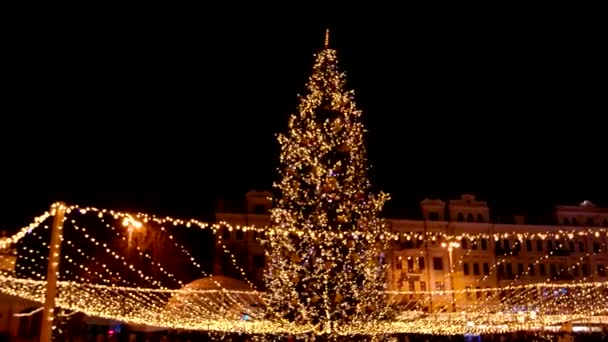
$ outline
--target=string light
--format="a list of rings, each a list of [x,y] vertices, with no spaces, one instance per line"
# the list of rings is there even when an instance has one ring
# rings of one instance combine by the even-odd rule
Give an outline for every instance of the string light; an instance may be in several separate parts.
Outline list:
[[[30,233],[39,226],[50,217],[51,217],[51,213],[48,211],[41,215],[34,218],[34,222],[27,225],[18,230],[18,232],[11,236],[7,237],[0,238],[0,250],[8,248],[20,241],[23,237]]]
[[[534,331],[569,320],[578,320],[606,322],[606,295],[608,288],[607,282],[579,282],[560,284],[546,283],[516,285],[479,289],[461,289],[454,291],[459,302],[464,302],[477,293],[485,293],[483,302],[468,301],[474,304],[456,313],[449,313],[440,311],[430,314],[413,309],[403,313],[393,320],[384,322],[376,320],[356,323],[346,328],[336,328],[335,334],[366,334],[370,335],[403,332],[415,333],[458,334],[475,331],[486,333],[522,330]],[[90,268],[86,271],[92,276],[80,276],[78,282],[60,282],[58,306],[67,310],[77,310],[87,314],[139,324],[151,325],[173,329],[210,330],[218,331],[274,334],[297,333],[315,333],[315,326],[298,324],[286,327],[285,322],[266,319],[263,309],[249,311],[256,324],[246,324],[229,315],[235,308],[244,307],[256,296],[262,308],[268,294],[255,291],[236,291],[220,287],[202,291],[127,286],[87,284],[96,271]],[[0,281],[0,292],[11,294],[28,299],[42,301],[45,281],[19,279],[7,274]],[[31,235],[45,249],[41,251],[24,246],[20,257],[27,257],[27,264],[34,270],[39,269],[31,276],[41,278],[41,269],[37,266],[44,263],[48,246],[36,229]],[[64,260],[74,264],[78,259],[82,267],[87,262],[102,262],[93,257],[91,248],[76,247],[73,241],[67,239]],[[445,297],[451,295],[449,291],[390,291],[385,293],[391,301],[398,296],[434,297]],[[86,239],[97,249],[105,249],[103,243],[92,235],[93,229],[82,229],[73,218],[65,226],[83,234],[90,234]],[[179,310],[170,309],[166,306],[178,293],[183,300]],[[113,224],[107,223],[103,214],[102,222],[119,236]],[[116,218],[112,214],[112,219],[121,224],[123,216],[130,214],[123,213]],[[586,253],[578,258],[594,257],[596,253]],[[550,254],[539,256],[536,261],[546,260]],[[95,210],[84,211],[73,210],[84,215]],[[497,260],[501,264],[508,256]],[[538,296],[545,292],[549,297]],[[43,231],[48,231],[49,227],[45,225]],[[74,253],[81,257],[69,256]],[[105,268],[109,272],[119,272]],[[105,234],[102,230],[96,234]],[[571,238],[563,234],[564,239]],[[221,232],[217,227],[215,233]]]
[[[71,205],[66,209],[70,212],[74,210],[81,214],[85,214],[89,212],[95,212],[102,216],[106,214],[112,216],[116,219],[126,219],[145,223],[149,221],[163,225],[195,227],[216,232],[225,229],[232,231],[240,230],[244,232],[253,231],[260,233],[275,234],[293,233],[303,236],[313,234],[330,238],[339,238],[352,235],[365,238],[369,236],[364,232],[337,232],[333,231],[315,232],[289,227],[278,227],[246,225],[234,225],[224,221],[209,223],[194,219],[181,219],[169,217],[163,217],[142,213],[131,213],[93,207],[81,207],[77,205]],[[557,226],[544,231],[523,232],[463,233],[453,234],[448,232],[436,231],[421,232],[413,231],[385,231],[383,239],[400,242],[412,240],[425,240],[434,238],[439,241],[459,241],[463,239],[473,240],[490,239],[497,241],[504,238],[509,239],[516,237],[526,240],[567,238],[567,240],[575,240],[579,238],[593,237],[597,238],[608,237],[608,227],[575,227],[568,229]],[[9,237],[0,238],[0,249],[8,248],[18,242],[22,238],[50,217],[50,212],[46,212],[35,218],[34,222],[20,229],[19,232]],[[407,229],[418,229],[413,226]],[[385,219],[388,223],[393,220]],[[540,226],[535,229],[544,229]]]
[[[279,136],[281,179],[275,184],[278,194],[268,227],[232,225],[226,222],[213,223],[77,206],[67,207],[66,215],[95,213],[105,227],[131,248],[133,235],[158,227],[205,278],[185,285],[167,265],[155,260],[146,250],[134,245],[137,255],[159,272],[151,275],[139,268],[117,249],[94,235],[94,230],[72,219],[69,226],[78,239],[64,238],[65,249],[62,258],[72,266],[64,269],[58,284],[57,306],[62,309],[125,322],[164,328],[279,335],[298,335],[305,338],[323,334],[335,339],[349,335],[369,335],[371,340],[385,339],[392,333],[458,334],[518,331],[539,331],[548,326],[580,319],[608,323],[608,282],[592,282],[586,278],[568,283],[541,282],[520,285],[521,276],[529,275],[530,266],[503,286],[456,289],[452,280],[450,290],[388,291],[386,280],[390,243],[416,241],[437,244],[450,250],[450,266],[444,280],[464,264],[472,254],[469,248],[460,249],[459,241],[515,239],[518,246],[526,239],[573,241],[582,238],[606,240],[608,228],[562,228],[524,232],[507,232],[497,225],[485,232],[452,234],[449,222],[438,222],[432,231],[423,230],[422,222],[393,221],[392,231],[378,215],[389,196],[383,193],[372,195],[366,174],[367,169],[363,139],[364,128],[351,91],[345,91],[345,74],[339,72],[336,51],[328,48],[328,30],[324,50],[318,54],[308,84],[308,94],[301,99],[297,114],[290,116],[288,133]],[[44,264],[49,248],[37,228],[54,214],[52,210],[35,218],[33,223],[20,229],[13,236],[0,239],[0,251],[13,247],[30,233],[41,245],[41,251],[23,246],[19,254],[23,263],[15,265],[21,275],[30,275],[30,279],[19,278],[11,272],[0,273],[0,292],[39,302],[44,300]],[[244,281],[246,290],[230,288],[226,279],[206,275],[201,265],[176,239],[170,227],[210,229],[217,236],[216,244],[225,253]],[[218,233],[224,230],[264,233],[263,243],[270,261],[265,273],[267,291],[258,291]],[[435,298],[449,297],[455,309],[457,303],[467,303],[449,313],[447,305],[428,313],[420,309]],[[487,283],[492,272],[517,256],[511,250],[492,264],[489,272],[470,284]],[[577,265],[559,266],[558,275],[599,254],[595,251],[578,257]],[[394,310],[404,295],[417,302],[406,310]],[[538,266],[554,255],[551,251],[544,255],[526,259]],[[126,275],[135,275],[139,281],[130,281]],[[452,264],[452,252],[460,258]],[[166,286],[167,279],[177,289]],[[244,311],[250,319],[241,319]]]
[[[288,133],[277,137],[281,146],[280,163],[280,181],[274,184],[277,194],[271,214],[272,229],[264,241],[270,261],[265,274],[267,293],[267,317],[275,321],[283,321],[314,327],[313,334],[335,337],[349,329],[364,326],[371,321],[378,323],[392,318],[392,312],[384,291],[387,266],[383,261],[389,242],[387,227],[378,216],[389,196],[383,192],[376,196],[370,192],[363,138],[364,129],[360,119],[361,113],[355,106],[353,91],[345,91],[345,74],[338,71],[336,50],[326,48],[317,55],[308,84],[308,94],[301,98],[297,114],[290,116]]]

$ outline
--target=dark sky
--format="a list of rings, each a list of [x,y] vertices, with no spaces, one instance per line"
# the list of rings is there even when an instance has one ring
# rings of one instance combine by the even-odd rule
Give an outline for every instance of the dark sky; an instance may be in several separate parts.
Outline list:
[[[237,13],[229,9],[150,8],[82,9],[76,16],[73,9],[15,13],[2,35],[3,100],[1,125],[0,227],[12,228],[25,223],[56,200],[120,209],[196,217],[212,211],[215,199],[240,197],[246,190],[267,188],[276,177],[277,145],[274,134],[285,129],[289,113],[293,112],[312,66],[312,56],[322,45],[324,28],[331,27],[331,44],[338,49],[340,61],[367,121],[367,139],[373,185],[393,194],[392,207],[413,207],[425,196],[453,197],[462,192],[473,192],[501,211],[544,210],[558,203],[577,203],[585,199],[608,205],[606,173],[606,80],[605,19],[580,13],[491,9],[481,12],[465,8],[414,8],[356,15],[327,15],[308,17],[296,9],[282,13],[254,7]]]

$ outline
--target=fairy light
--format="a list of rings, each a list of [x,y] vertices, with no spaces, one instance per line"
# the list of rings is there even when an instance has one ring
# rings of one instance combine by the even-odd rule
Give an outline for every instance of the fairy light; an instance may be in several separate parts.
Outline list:
[[[355,106],[353,91],[345,91],[345,75],[338,70],[336,51],[327,47],[317,55],[308,84],[308,94],[301,98],[297,114],[290,116],[288,132],[277,137],[281,146],[280,163],[280,181],[275,184],[278,194],[271,215],[272,228],[264,241],[270,261],[265,274],[268,302],[268,318],[313,326],[313,334],[334,336],[346,326],[353,327],[365,321],[380,321],[391,318],[392,313],[384,292],[387,266],[381,261],[390,241],[390,235],[379,217],[380,211],[389,197],[384,192],[376,196],[370,192],[363,138],[364,128],[360,119],[361,113]]]
[[[34,221],[26,226],[25,226],[18,230],[18,232],[9,237],[0,238],[0,250],[8,248],[12,245],[18,242],[25,236],[30,233],[37,228],[50,217],[53,215],[48,211],[41,215],[34,218]]]
[[[461,289],[454,291],[460,300],[462,296],[479,292],[489,294],[483,297],[492,299],[483,306],[480,304],[454,314],[439,311],[429,316],[415,310],[403,313],[398,317],[409,317],[410,321],[396,320],[381,321],[372,319],[364,322],[356,322],[345,328],[331,329],[337,334],[366,334],[370,335],[402,332],[444,334],[456,334],[474,331],[489,333],[541,329],[545,326],[575,319],[604,319],[608,307],[605,294],[608,284],[600,282],[577,282],[569,284],[544,283],[495,287],[488,289]],[[78,310],[87,314],[130,322],[176,329],[207,330],[237,332],[283,334],[287,332],[314,333],[317,328],[306,324],[296,324],[287,329],[284,322],[266,319],[263,311],[251,311],[257,323],[246,325],[231,316],[231,312],[241,304],[251,302],[251,297],[255,295],[260,300],[267,298],[267,294],[253,291],[234,291],[221,288],[201,291],[193,290],[188,291],[130,286],[118,286],[114,284],[104,287],[93,284],[86,284],[82,277],[76,282],[62,282],[58,306],[67,310]],[[41,298],[45,282],[38,280],[25,285],[21,280],[8,276],[0,281],[0,291],[31,299]],[[435,296],[448,296],[452,293],[448,291],[399,291],[386,293],[391,299],[398,295]],[[92,229],[83,229],[72,219],[66,227],[79,227],[80,234],[89,234],[87,239],[96,248],[104,249],[104,243],[92,236]],[[44,262],[44,252],[24,246],[23,255],[30,255],[29,264],[34,265]],[[79,256],[86,252],[91,252],[92,248],[77,247],[68,239],[66,253],[72,253],[75,247]],[[522,314],[510,313],[514,307],[536,307],[535,311],[527,311]],[[538,297],[538,292],[559,293],[564,289],[570,289],[566,295],[552,295],[547,298]],[[166,306],[172,297],[184,299],[180,306],[170,308]],[[578,260],[595,257],[595,252],[578,256]],[[43,237],[34,230],[32,237],[39,242]],[[90,255],[79,262],[95,261]],[[504,291],[511,293],[506,297],[498,297]],[[542,261],[551,255],[537,256]],[[48,249],[46,243],[40,242],[41,246]],[[94,270],[88,269],[88,273],[94,274]],[[76,257],[71,257],[71,262],[75,262]],[[602,244],[600,252],[606,247]],[[564,234],[562,238],[571,238]],[[562,312],[558,316],[553,312]]]
[[[194,227],[215,232],[225,229],[232,231],[240,230],[244,232],[253,231],[260,233],[280,234],[291,233],[304,236],[313,234],[318,237],[324,236],[330,239],[334,238],[338,239],[347,236],[353,236],[372,239],[372,235],[362,231],[344,232],[328,231],[314,232],[304,229],[298,229],[294,227],[288,227],[244,225],[234,225],[224,221],[213,223],[203,222],[196,219],[184,219],[169,217],[163,217],[142,213],[131,213],[93,207],[81,207],[77,205],[68,206],[68,210],[74,210],[82,215],[91,212],[98,213],[98,215],[109,215],[122,222],[125,218],[142,222],[144,224],[149,221],[161,225]],[[573,240],[587,237],[604,238],[608,237],[608,227],[583,227],[568,229],[560,227],[552,227],[545,231],[529,232],[471,233],[462,233],[454,234],[438,231],[420,232],[384,231],[384,239],[391,239],[396,241],[407,240],[419,240],[433,239],[437,241],[450,240],[459,241],[464,238],[473,239],[492,239],[496,240],[520,236],[524,239],[545,239],[559,236]],[[43,221],[33,223],[23,228],[26,232],[22,235],[17,234],[0,241],[12,241],[7,246],[21,239],[28,231],[38,227]],[[45,220],[49,217],[49,213],[41,216]]]
[[[388,194],[372,195],[366,173],[367,169],[363,139],[364,129],[351,92],[344,90],[346,76],[338,71],[336,51],[328,48],[330,31],[326,31],[324,50],[318,54],[308,84],[308,94],[301,99],[297,114],[290,117],[288,133],[278,136],[281,147],[281,180],[275,184],[278,194],[268,227],[231,225],[225,222],[213,223],[79,206],[66,207],[66,215],[94,213],[106,227],[160,273],[149,276],[103,240],[93,236],[94,230],[72,220],[70,226],[84,238],[75,242],[66,237],[63,259],[75,267],[65,269],[63,278],[58,284],[57,307],[98,317],[163,328],[280,335],[293,334],[308,337],[312,335],[372,335],[374,341],[392,333],[454,334],[527,330],[540,332],[545,326],[583,319],[608,323],[608,283],[585,278],[568,283],[557,282],[553,275],[544,282],[524,284],[532,263],[537,266],[555,255],[552,250],[541,256],[526,256],[527,269],[520,272],[506,285],[489,287],[457,289],[454,284],[454,273],[471,255],[470,249],[461,255],[459,241],[514,239],[519,249],[525,239],[551,240],[558,244],[583,238],[601,244],[601,250],[579,256],[575,265],[557,265],[557,276],[584,263],[596,265],[596,256],[605,253],[607,228],[561,228],[530,232],[511,232],[499,231],[452,234],[448,222],[423,233],[418,226],[390,231],[379,216]],[[171,230],[179,226],[209,230],[215,234],[223,230],[265,233],[263,242],[271,265],[265,270],[266,292],[257,291],[219,233],[216,241],[251,290],[226,289],[216,277],[209,277],[210,288],[198,289],[195,282],[185,285],[167,266],[155,261],[145,248],[131,245],[133,235],[158,227],[205,277],[201,265],[176,239]],[[449,290],[405,291],[386,291],[387,252],[391,242],[404,239],[440,245],[449,252],[450,267],[443,277],[451,277]],[[9,272],[0,273],[0,292],[35,301],[44,300],[43,262],[49,246],[42,240],[42,251],[23,246],[20,256],[24,262],[17,273],[30,274],[31,279],[18,278]],[[43,240],[36,230],[53,213],[46,212],[12,236],[0,240],[0,250],[12,247],[30,233],[37,239]],[[434,297],[451,298],[452,310],[446,305],[431,313],[422,313],[421,303]],[[511,248],[475,284],[491,280],[488,276],[502,264],[522,260]],[[392,310],[400,296],[415,296],[423,299],[406,310]],[[141,287],[121,276],[116,267],[128,270],[151,287]],[[239,320],[238,313],[244,310],[253,317],[252,321]],[[168,278],[177,289],[164,287],[163,277]],[[471,304],[456,310],[456,302]],[[482,294],[476,301],[469,300],[472,294]],[[435,246],[432,253],[443,253]],[[453,263],[453,251],[459,259]],[[92,250],[106,252],[95,255]],[[105,263],[106,257],[115,263]]]
[[[369,321],[356,323],[351,326],[339,327],[338,332],[342,334],[393,332],[429,333],[442,334],[461,334],[471,327],[466,322],[474,322],[475,331],[486,333],[536,329],[570,320],[587,319],[585,309],[605,315],[594,318],[607,323],[605,292],[608,288],[608,282],[566,285],[543,283],[507,288],[514,291],[528,291],[528,295],[515,296],[516,300],[510,300],[510,306],[526,305],[533,306],[538,304],[539,300],[535,298],[535,290],[545,291],[570,290],[560,297],[550,297],[545,301],[558,309],[561,302],[579,301],[578,313],[571,314],[555,313],[536,316],[526,312],[527,321],[519,322],[518,313],[509,313],[506,306],[499,308],[494,312],[484,312],[470,313],[464,316],[460,313],[441,313],[429,316],[413,313],[406,317],[388,322]],[[200,311],[194,310],[189,312],[168,310],[159,302],[152,306],[142,293],[155,293],[160,298],[168,298],[176,294],[195,294],[203,296],[220,295],[225,291],[217,290],[201,291],[150,289],[83,284],[71,282],[58,282],[60,296],[57,300],[58,305],[65,310],[81,311],[88,314],[140,324],[145,324],[164,328],[256,333],[285,333],[287,328],[295,329],[289,332],[308,332],[313,327],[303,325],[289,326],[282,322],[272,322],[261,319],[249,324],[235,320],[229,320],[216,316],[202,316],[197,319],[192,317]],[[0,276],[0,284],[3,292],[34,300],[41,300],[45,281],[18,280]],[[231,291],[234,296],[245,296],[252,293],[247,291]],[[545,305],[546,309],[539,305],[539,311],[551,311],[551,305]],[[192,308],[201,307],[194,302]],[[600,302],[603,308],[593,304]]]
[[[346,76],[338,71],[336,52],[328,47],[328,30],[324,50],[318,54],[308,84],[309,94],[301,98],[297,114],[290,117],[288,134],[278,136],[281,147],[281,180],[275,184],[279,194],[271,214],[269,227],[235,226],[225,222],[213,223],[87,207],[69,206],[65,213],[94,214],[131,248],[132,235],[157,226],[205,277],[200,263],[175,239],[170,227],[196,227],[217,233],[225,229],[265,233],[263,243],[271,263],[265,271],[266,292],[257,291],[219,234],[216,241],[252,291],[229,290],[213,277],[208,278],[215,288],[200,290],[189,284],[180,289],[169,289],[161,280],[146,274],[109,245],[93,236],[93,231],[72,221],[72,226],[88,243],[86,248],[66,238],[67,253],[78,253],[78,259],[69,254],[61,257],[83,272],[65,269],[64,279],[74,278],[78,281],[60,280],[57,307],[99,317],[163,328],[283,335],[292,334],[303,336],[320,335],[340,336],[360,334],[383,338],[392,333],[454,334],[527,330],[534,331],[566,321],[595,318],[608,324],[608,282],[591,282],[587,278],[569,283],[543,282],[519,285],[521,276],[529,276],[530,262],[537,266],[554,255],[553,251],[526,261],[528,268],[505,285],[482,288],[455,289],[453,274],[471,255],[470,249],[459,255],[459,241],[514,239],[519,249],[525,239],[553,240],[557,244],[582,238],[601,242],[602,250],[579,256],[576,265],[558,265],[557,276],[605,252],[607,228],[561,228],[531,232],[484,232],[451,234],[447,225],[431,231],[402,230],[389,231],[378,215],[389,196],[383,193],[375,196],[370,192],[363,139],[364,129],[351,92],[344,90]],[[403,239],[436,243],[449,251],[450,268],[443,278],[450,277],[450,291],[387,291],[385,279],[388,266],[385,260],[391,242]],[[0,273],[0,292],[36,301],[43,301],[45,283],[42,278],[44,256],[49,246],[42,241],[42,251],[24,247],[20,256],[25,263],[17,266],[21,274],[31,274],[31,279],[18,278],[8,272]],[[46,212],[12,236],[0,240],[0,250],[12,247],[29,233],[39,239],[43,238],[34,230],[53,214]],[[148,252],[135,245],[135,252],[176,286],[184,285],[167,266],[155,261]],[[420,310],[421,304],[434,297],[451,298],[452,311],[446,305],[427,315]],[[486,280],[500,264],[520,260],[511,248],[474,285]],[[397,312],[392,308],[401,296],[415,296],[422,299],[408,310]],[[152,287],[140,287],[120,276],[116,266],[126,268]],[[100,249],[116,263],[107,264],[89,253],[88,247]],[[239,321],[237,313],[244,310],[251,314],[254,321]],[[110,217],[127,231],[128,239],[112,224],[105,221]],[[456,302],[472,304],[456,310]],[[472,294],[482,294],[476,301],[469,300]],[[457,252],[458,262],[453,262],[453,252]],[[253,303],[260,305],[255,309],[247,308]],[[91,280],[98,278],[103,284],[96,284]]]

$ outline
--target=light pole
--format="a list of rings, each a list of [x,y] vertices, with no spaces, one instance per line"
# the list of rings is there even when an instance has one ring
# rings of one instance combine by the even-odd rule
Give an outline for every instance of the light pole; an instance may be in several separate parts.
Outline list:
[[[442,243],[441,247],[445,248],[447,247],[449,259],[450,280],[451,294],[451,300],[452,312],[456,312],[455,290],[454,281],[453,257],[453,248],[457,248],[461,245],[457,242],[450,241],[452,242],[446,243]]]
[[[61,245],[63,238],[63,225],[67,208],[64,202],[57,202],[51,208],[51,212],[54,217],[52,228],[50,245],[46,283],[45,298],[42,322],[41,324],[40,339],[41,342],[50,342],[52,338],[53,325],[55,305],[55,300],[57,289],[57,280],[59,272],[59,266]]]
[[[122,222],[122,225],[127,228],[128,240],[128,251],[130,252],[132,245],[132,239],[133,231],[138,230],[139,230],[143,227],[142,223],[129,217],[125,217]]]

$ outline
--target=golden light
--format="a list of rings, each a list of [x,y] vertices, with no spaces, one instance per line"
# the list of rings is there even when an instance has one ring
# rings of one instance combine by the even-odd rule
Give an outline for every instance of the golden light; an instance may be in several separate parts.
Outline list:
[[[130,217],[125,217],[122,221],[122,225],[125,227],[133,228],[135,229],[139,229],[143,227],[143,223],[134,219]]]

